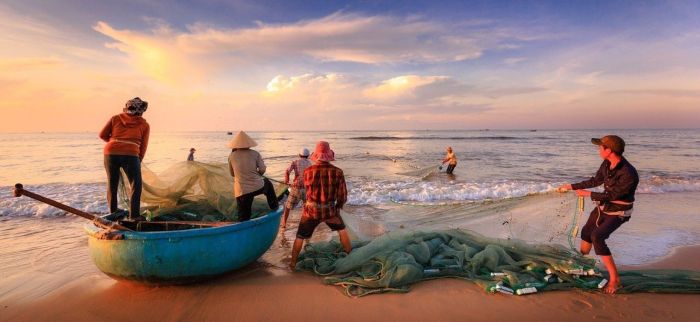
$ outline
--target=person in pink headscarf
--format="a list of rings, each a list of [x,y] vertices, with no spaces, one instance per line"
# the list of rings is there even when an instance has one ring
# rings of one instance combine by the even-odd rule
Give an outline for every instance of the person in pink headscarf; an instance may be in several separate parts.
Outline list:
[[[304,171],[304,187],[306,191],[306,199],[292,251],[292,256],[289,269],[295,270],[298,255],[303,245],[304,240],[308,240],[312,235],[315,229],[321,222],[325,222],[330,229],[338,232],[341,243],[346,253],[350,253],[352,248],[344,223],[340,215],[340,210],[347,201],[347,189],[343,171],[329,162],[334,160],[334,152],[330,148],[329,143],[325,141],[319,141],[314,152],[309,158],[315,163]]]

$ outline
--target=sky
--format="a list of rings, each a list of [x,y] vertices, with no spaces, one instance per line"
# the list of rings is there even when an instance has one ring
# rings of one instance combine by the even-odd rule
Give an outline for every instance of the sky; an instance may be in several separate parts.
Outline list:
[[[396,130],[700,128],[700,1],[222,1],[179,1],[3,0],[0,5],[0,132],[68,132],[97,131],[134,96],[150,102],[145,116],[154,131],[273,131]]]

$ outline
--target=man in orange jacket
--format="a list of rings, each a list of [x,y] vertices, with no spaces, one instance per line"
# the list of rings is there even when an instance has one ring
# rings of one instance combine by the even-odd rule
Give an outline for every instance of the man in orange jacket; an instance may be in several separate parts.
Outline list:
[[[147,109],[148,103],[137,97],[128,101],[122,113],[111,117],[98,136],[107,143],[104,148],[104,165],[108,175],[108,182],[107,197],[110,214],[118,211],[117,202],[117,192],[120,175],[120,169],[123,169],[127,176],[131,187],[130,194],[130,201],[129,218],[134,220],[140,217],[140,200],[142,189],[141,164],[146,152],[151,128],[142,115]]]

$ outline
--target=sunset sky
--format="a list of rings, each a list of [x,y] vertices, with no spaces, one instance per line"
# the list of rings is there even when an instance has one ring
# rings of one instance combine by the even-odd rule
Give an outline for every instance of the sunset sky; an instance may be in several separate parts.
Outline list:
[[[700,123],[700,1],[406,1],[151,1],[3,0],[0,7],[0,132],[98,131],[131,98],[138,96],[150,103],[145,116],[154,131],[287,130],[522,129],[659,128],[698,128]]]

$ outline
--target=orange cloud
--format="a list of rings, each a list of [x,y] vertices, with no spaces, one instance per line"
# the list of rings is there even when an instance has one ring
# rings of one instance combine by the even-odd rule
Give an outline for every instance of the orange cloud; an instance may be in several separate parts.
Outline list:
[[[64,63],[62,60],[56,58],[48,57],[27,57],[23,58],[5,59],[0,59],[0,71],[4,73],[8,73],[24,71],[36,69],[42,69],[60,66]]]
[[[147,75],[162,82],[170,84],[180,84],[200,81],[209,69],[207,60],[200,57],[189,55],[183,51],[177,44],[174,33],[166,26],[159,25],[148,34],[133,31],[116,29],[104,22],[100,21],[93,28],[97,31],[117,41],[105,45],[109,48],[116,49],[129,55],[135,68]]]

